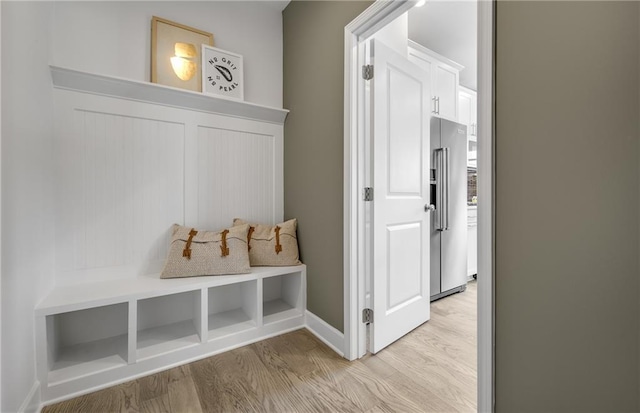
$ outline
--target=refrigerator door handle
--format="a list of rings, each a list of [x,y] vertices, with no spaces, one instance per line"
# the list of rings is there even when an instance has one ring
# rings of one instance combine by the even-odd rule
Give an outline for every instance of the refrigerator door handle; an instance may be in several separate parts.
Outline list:
[[[443,215],[444,205],[443,201],[444,195],[443,187],[444,181],[444,170],[443,166],[444,161],[443,150],[442,148],[435,150],[436,176],[436,200],[435,229],[441,231],[443,230],[444,217]]]
[[[445,231],[449,230],[450,203],[450,148],[443,148],[443,173],[444,177],[443,181],[443,190],[444,194],[443,199],[443,221],[442,226]]]

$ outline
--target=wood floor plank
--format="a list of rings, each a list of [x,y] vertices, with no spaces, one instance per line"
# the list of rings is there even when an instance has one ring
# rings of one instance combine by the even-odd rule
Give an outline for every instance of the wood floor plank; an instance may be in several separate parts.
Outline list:
[[[245,379],[236,374],[235,353],[231,351],[191,364],[192,375],[203,410],[209,412],[250,412],[259,411],[261,404],[254,391]]]
[[[476,310],[477,285],[472,281],[466,291],[432,303],[430,320],[377,354],[350,362],[339,356],[307,330],[298,330],[189,364],[43,408],[43,413],[110,412],[152,413],[267,412],[308,413],[343,412],[392,413],[399,412],[467,412],[476,410],[477,389]]]
[[[414,378],[410,378],[411,374],[399,372],[391,376],[387,381],[395,391],[410,400],[419,405],[422,412],[456,412],[460,411],[458,400],[453,400],[440,391],[430,387],[425,383],[417,382]]]
[[[140,413],[171,413],[169,395],[165,394],[160,397],[149,399],[141,403],[140,408]]]
[[[114,389],[117,393],[117,398],[120,402],[119,412],[134,413],[140,412],[139,401],[139,381],[131,381],[119,385],[114,387]]]
[[[181,379],[168,382],[168,392],[169,404],[172,412],[178,413],[203,413],[195,386],[190,375]]]
[[[381,379],[385,379],[397,372],[397,368],[393,365],[385,362],[382,358],[369,354],[359,360],[369,368],[375,376]]]
[[[300,374],[287,363],[287,359],[279,353],[283,346],[267,341],[262,341],[251,346],[265,365],[269,367],[274,379],[287,393],[287,397],[292,398],[292,404],[296,407],[296,411],[322,412],[331,411],[353,411],[356,407],[333,386],[320,382],[311,374]],[[307,356],[308,350],[304,355],[299,353],[298,363]],[[336,359],[342,360],[337,354]]]
[[[224,387],[221,378],[218,374],[209,358],[192,363],[188,366],[190,371],[202,409],[207,412],[223,412],[224,405],[222,397],[224,393]]]
[[[142,402],[160,397],[166,395],[168,391],[168,386],[169,376],[167,370],[156,374],[144,377],[138,380],[140,388],[140,401]]]

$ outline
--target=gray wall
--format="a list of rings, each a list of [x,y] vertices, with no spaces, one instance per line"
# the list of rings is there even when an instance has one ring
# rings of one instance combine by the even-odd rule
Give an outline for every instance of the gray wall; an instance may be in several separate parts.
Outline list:
[[[283,12],[284,70],[283,106],[291,110],[285,125],[284,165],[285,218],[299,218],[298,230],[301,258],[308,266],[308,310],[343,332],[343,133],[344,27],[370,5],[370,1],[292,1]]]
[[[497,90],[496,153],[497,170],[496,199],[496,402],[497,412],[605,411],[609,412],[638,411],[638,266],[639,173],[638,169],[639,63],[638,2],[497,2],[496,86]]]

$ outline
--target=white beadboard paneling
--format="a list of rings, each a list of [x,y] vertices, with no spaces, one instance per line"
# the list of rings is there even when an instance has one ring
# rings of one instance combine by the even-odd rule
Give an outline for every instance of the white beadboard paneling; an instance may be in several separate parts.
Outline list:
[[[275,215],[275,163],[276,137],[268,135],[200,126],[198,132],[198,222],[201,226],[213,229],[221,228],[231,225],[233,218],[240,217],[254,222],[274,223]]]
[[[169,227],[173,222],[184,222],[184,125],[175,122],[79,109],[68,109],[73,129],[67,132],[64,124],[59,128],[56,141],[58,166],[57,185],[56,233],[57,269],[66,281],[86,281],[112,277],[133,276],[149,267],[157,268],[166,256],[170,239]]]
[[[206,229],[218,229],[232,225],[232,218],[239,217],[267,223],[281,222],[283,216],[283,125],[275,123],[168,106],[155,102],[132,101],[128,96],[117,97],[61,88],[54,84],[56,187],[56,284],[66,284],[132,277],[160,272],[169,247],[171,225],[175,223]]]

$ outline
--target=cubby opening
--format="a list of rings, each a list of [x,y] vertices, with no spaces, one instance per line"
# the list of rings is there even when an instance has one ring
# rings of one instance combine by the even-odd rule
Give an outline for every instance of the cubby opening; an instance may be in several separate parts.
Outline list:
[[[257,324],[258,310],[257,280],[252,280],[239,283],[208,288],[208,318],[209,340],[213,340],[218,338],[250,329],[255,328]]]
[[[302,315],[302,280],[301,273],[292,273],[283,275],[270,277],[263,279],[263,322],[266,324]]]
[[[53,385],[127,365],[128,351],[128,302],[46,316],[46,328],[48,359],[48,384]]]
[[[192,346],[197,345],[201,342],[200,319],[200,313],[201,299],[200,290],[162,296],[139,300],[137,310],[137,357],[138,361],[168,353],[173,351]]]

